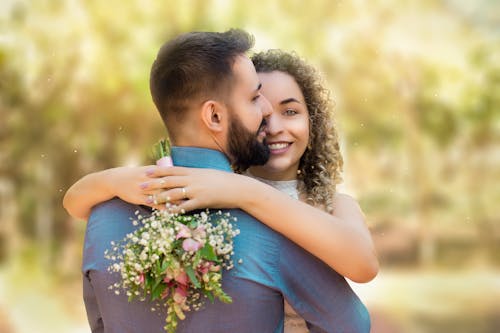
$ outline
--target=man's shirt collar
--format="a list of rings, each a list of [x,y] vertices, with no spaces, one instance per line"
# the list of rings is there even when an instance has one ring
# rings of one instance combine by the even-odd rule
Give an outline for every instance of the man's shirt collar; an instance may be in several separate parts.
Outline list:
[[[225,155],[221,152],[216,150],[196,147],[186,147],[172,146],[171,151],[173,161],[175,166],[192,167],[213,169],[232,172],[231,164]]]

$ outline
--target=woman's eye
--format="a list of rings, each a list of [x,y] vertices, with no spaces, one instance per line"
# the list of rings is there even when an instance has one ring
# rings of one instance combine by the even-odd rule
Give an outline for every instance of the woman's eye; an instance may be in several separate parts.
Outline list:
[[[254,102],[257,101],[260,97],[262,95],[259,94],[255,96],[252,98],[253,103]]]
[[[297,114],[297,111],[292,109],[286,109],[284,112],[285,115],[291,115],[289,116]]]

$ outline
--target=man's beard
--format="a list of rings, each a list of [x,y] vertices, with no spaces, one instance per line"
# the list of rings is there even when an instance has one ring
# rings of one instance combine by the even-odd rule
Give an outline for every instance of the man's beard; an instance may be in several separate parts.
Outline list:
[[[255,165],[264,165],[268,160],[270,156],[270,150],[265,142],[265,138],[262,143],[257,140],[257,136],[262,130],[265,125],[265,120],[263,120],[256,134],[251,133],[242,123],[240,119],[233,113],[232,114],[228,131],[228,145],[229,153],[233,158],[233,164],[238,170],[243,171],[249,167]]]

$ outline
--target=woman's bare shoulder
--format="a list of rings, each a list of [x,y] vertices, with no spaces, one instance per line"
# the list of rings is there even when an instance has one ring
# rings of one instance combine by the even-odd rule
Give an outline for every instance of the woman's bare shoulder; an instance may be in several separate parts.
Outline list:
[[[348,194],[340,192],[336,192],[333,197],[333,201],[334,213],[335,215],[335,212],[339,213],[340,211],[345,212],[349,212],[347,211],[353,212],[353,211],[357,212],[361,212],[361,208],[357,200],[352,196]]]

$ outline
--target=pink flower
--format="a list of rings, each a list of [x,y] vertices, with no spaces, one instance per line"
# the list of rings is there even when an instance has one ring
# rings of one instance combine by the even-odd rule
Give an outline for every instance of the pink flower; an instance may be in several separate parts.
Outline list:
[[[219,265],[215,265],[210,261],[206,261],[198,265],[197,271],[202,275],[206,274],[210,271],[213,272],[217,272],[220,270],[220,266]]]
[[[188,238],[184,240],[182,246],[185,251],[189,252],[193,251],[193,252],[198,250],[202,247],[201,243],[197,241],[190,238]]]
[[[199,225],[193,232],[193,237],[200,239],[202,239],[206,238],[206,234],[205,227],[203,225]]]
[[[161,297],[162,299],[166,298],[169,294],[170,287],[169,289],[168,287],[162,292]]]
[[[176,234],[176,239],[183,238],[187,238],[191,237],[191,230],[185,225],[181,223],[180,225],[179,223],[179,231],[177,235]]]
[[[142,284],[144,283],[145,279],[144,275],[142,272],[139,276],[139,283]]]
[[[173,166],[173,164],[171,156],[165,156],[156,161],[156,165],[162,167],[168,167]]]
[[[174,301],[179,304],[184,303],[187,297],[187,289],[185,288],[182,285],[178,287],[175,290],[173,297]]]
[[[220,271],[221,266],[219,265],[214,265],[210,267],[210,271],[215,272],[216,272]]]
[[[187,287],[181,285],[177,287],[175,292],[179,294],[183,297],[187,297]]]
[[[213,268],[214,266],[212,262],[208,261],[201,263],[198,267],[197,271],[202,275],[203,275],[209,272],[210,269],[210,271],[214,271]]]
[[[175,281],[176,281],[182,285],[188,286],[188,277],[186,273],[186,272],[183,271],[175,277]]]

